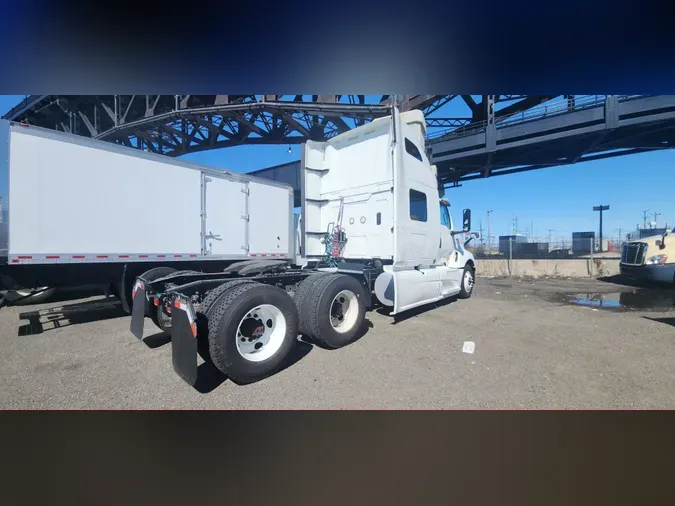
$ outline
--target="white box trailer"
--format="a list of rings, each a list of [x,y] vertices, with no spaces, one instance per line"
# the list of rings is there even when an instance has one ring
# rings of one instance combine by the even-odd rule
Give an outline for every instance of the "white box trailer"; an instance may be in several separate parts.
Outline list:
[[[293,192],[289,186],[268,180],[206,167],[110,143],[30,126],[0,121],[0,169],[3,229],[0,238],[0,256],[3,262],[2,283],[6,289],[57,285],[81,279],[88,284],[98,282],[118,285],[122,277],[122,266],[138,266],[133,277],[142,273],[149,264],[178,265],[182,268],[193,268],[196,263],[215,262],[213,269],[222,269],[223,262],[258,257],[292,258],[295,248]]]
[[[198,381],[198,354],[236,382],[258,381],[282,368],[300,334],[327,347],[338,348],[352,342],[362,332],[366,309],[379,304],[390,307],[392,315],[451,296],[470,298],[475,282],[475,262],[463,239],[470,230],[470,211],[465,209],[462,226],[455,227],[432,166],[424,151],[425,119],[420,110],[401,113],[394,107],[391,115],[322,142],[306,142],[300,166],[302,211],[298,218],[293,215],[293,193],[289,187],[67,135],[14,125],[9,128],[9,238],[3,280],[32,281],[21,269],[39,269],[33,287],[65,275],[55,269],[69,267],[70,273],[95,272],[102,278],[121,276],[120,297],[130,291],[131,333],[142,340],[146,316],[171,336],[174,370],[193,386]],[[23,231],[29,226],[37,231],[37,238]]]

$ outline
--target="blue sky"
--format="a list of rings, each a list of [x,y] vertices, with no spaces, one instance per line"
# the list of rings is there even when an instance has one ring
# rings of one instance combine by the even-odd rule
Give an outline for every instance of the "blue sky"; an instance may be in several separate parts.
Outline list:
[[[675,187],[675,150],[667,150],[581,163],[575,165],[549,168],[528,172],[465,182],[461,188],[447,190],[446,196],[451,202],[454,220],[460,220],[463,207],[472,209],[473,229],[477,231],[482,223],[485,236],[487,232],[486,210],[492,210],[491,225],[493,237],[512,233],[514,215],[518,217],[519,232],[524,233],[533,226],[535,237],[546,240],[551,229],[551,237],[569,239],[573,231],[598,230],[598,213],[591,210],[594,205],[609,204],[611,209],[604,213],[604,236],[617,238],[620,227],[624,235],[642,223],[643,210],[649,210],[649,221],[653,220],[653,212],[661,213],[657,220],[660,227],[667,221],[672,229],[675,224],[675,199],[672,192]],[[243,146],[190,154],[185,159],[240,172],[246,172],[299,159],[300,146],[291,146],[292,153],[288,153],[288,145],[270,146]],[[432,114],[438,117],[469,116],[468,109],[459,100]],[[0,115],[4,114],[22,99],[18,96],[0,96]]]

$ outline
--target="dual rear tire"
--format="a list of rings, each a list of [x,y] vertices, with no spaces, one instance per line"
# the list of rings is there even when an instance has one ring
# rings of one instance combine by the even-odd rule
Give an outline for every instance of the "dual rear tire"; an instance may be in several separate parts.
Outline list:
[[[300,332],[326,348],[339,348],[354,341],[365,319],[365,307],[363,290],[359,282],[351,276],[339,274],[316,274],[310,276],[299,284],[294,300],[282,288],[244,280],[229,282],[209,292],[200,306],[197,316],[198,334],[202,340],[197,344],[203,359],[211,361],[215,367],[235,382],[242,384],[255,382],[270,376],[282,369],[290,357]]]
[[[217,298],[206,307],[201,306],[198,316],[198,327],[207,331],[208,357],[204,357],[206,350],[204,344],[200,344],[202,357],[209,360],[224,374],[237,383],[244,384],[258,381],[274,374],[280,370],[290,356],[298,335],[298,315],[294,302],[284,290],[277,287],[253,282],[239,282],[226,283]],[[200,315],[206,320],[199,323]]]
[[[327,348],[336,349],[348,345],[355,339],[363,324],[366,310],[363,287],[354,277],[342,274],[318,274],[309,277],[300,283],[296,294],[295,301],[300,317],[300,334]]]

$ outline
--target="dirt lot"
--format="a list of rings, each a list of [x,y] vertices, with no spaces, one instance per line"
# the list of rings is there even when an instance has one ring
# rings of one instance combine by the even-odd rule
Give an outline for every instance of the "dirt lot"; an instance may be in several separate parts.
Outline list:
[[[137,341],[128,331],[130,318],[114,310],[90,315],[88,319],[44,324],[42,333],[19,336],[19,312],[65,304],[54,303],[28,308],[5,308],[0,311],[0,408],[210,408],[214,409],[273,408],[675,408],[675,292],[634,292],[631,287],[595,280],[522,280],[482,278],[471,299],[442,304],[411,313],[397,322],[378,311],[367,314],[371,326],[360,340],[341,350],[329,351],[300,342],[292,364],[282,372],[257,384],[239,387],[204,365],[198,391],[185,383],[172,371],[170,343],[146,321],[146,343]],[[476,343],[473,355],[462,351],[465,340]],[[576,294],[588,307],[573,305],[568,297]]]

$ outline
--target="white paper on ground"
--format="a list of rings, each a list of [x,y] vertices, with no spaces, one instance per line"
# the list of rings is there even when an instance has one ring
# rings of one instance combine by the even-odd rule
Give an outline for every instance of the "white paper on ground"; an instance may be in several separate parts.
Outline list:
[[[465,341],[463,345],[463,347],[462,351],[465,353],[469,354],[473,354],[475,350],[475,343],[470,341]]]

